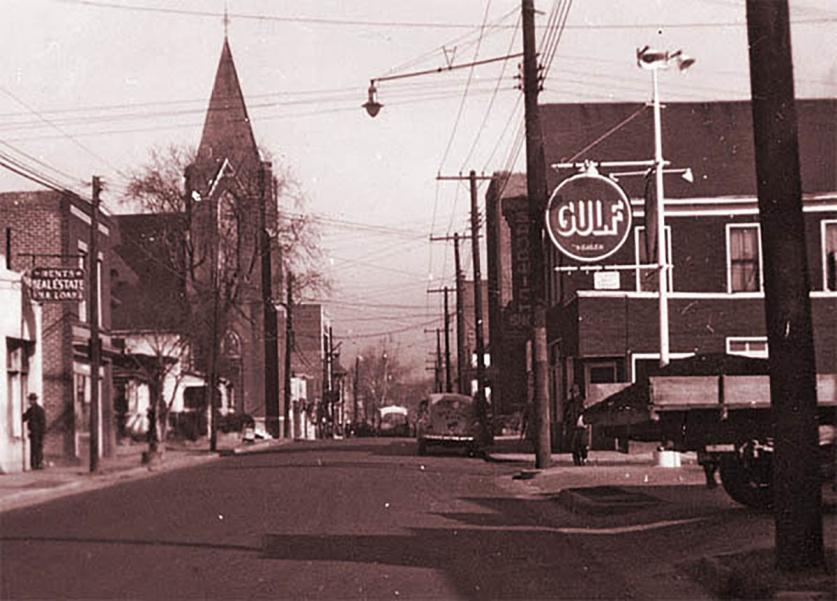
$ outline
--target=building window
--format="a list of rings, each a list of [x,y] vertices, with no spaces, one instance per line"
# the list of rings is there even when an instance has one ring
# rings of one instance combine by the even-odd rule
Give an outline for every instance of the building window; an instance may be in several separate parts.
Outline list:
[[[618,382],[618,371],[616,361],[608,361],[606,362],[600,362],[590,363],[586,365],[587,371],[587,384],[601,384]]]
[[[762,276],[759,226],[755,224],[749,225],[727,225],[728,292],[732,293],[751,292],[760,292],[762,288]]]
[[[23,409],[26,403],[25,399],[28,391],[28,377],[30,356],[33,350],[32,344],[19,339],[6,338],[7,397],[10,410],[11,425],[11,435],[16,438],[23,437],[22,422]]]
[[[768,358],[768,345],[766,337],[741,337],[739,338],[726,338],[726,351],[728,354],[739,355],[758,358]]]
[[[636,269],[636,287],[637,291],[649,291],[656,292],[658,289],[658,277],[659,271],[655,269]],[[645,226],[640,226],[635,229],[635,257],[637,257],[637,265],[646,265],[657,262],[655,257],[653,262],[649,260],[648,254],[646,248],[645,235]],[[667,257],[669,264],[673,265],[673,258],[671,240],[671,228],[666,225],[665,230]],[[673,269],[668,269],[668,290],[673,291]]]
[[[822,222],[823,265],[824,272],[823,281],[823,288],[827,291],[837,291],[837,220],[827,220]]]

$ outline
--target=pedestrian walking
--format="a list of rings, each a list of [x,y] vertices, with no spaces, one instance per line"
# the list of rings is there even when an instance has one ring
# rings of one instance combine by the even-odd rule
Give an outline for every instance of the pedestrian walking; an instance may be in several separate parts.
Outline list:
[[[43,440],[46,429],[46,418],[45,411],[38,403],[38,396],[35,392],[28,395],[29,407],[23,414],[23,421],[27,422],[30,445],[30,464],[32,469],[37,470],[43,469]]]
[[[578,385],[574,384],[571,388],[569,396],[567,400],[565,411],[565,421],[566,425],[570,430],[570,442],[573,461],[574,465],[580,466],[586,464],[588,453],[587,439],[588,439],[587,427],[583,419],[584,401]]]

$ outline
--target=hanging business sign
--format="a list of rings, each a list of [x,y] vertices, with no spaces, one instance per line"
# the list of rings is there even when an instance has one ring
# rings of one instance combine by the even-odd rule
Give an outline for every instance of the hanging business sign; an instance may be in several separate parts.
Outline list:
[[[563,254],[578,261],[589,262],[600,261],[618,251],[628,238],[632,223],[632,213],[629,198],[622,188],[613,180],[595,173],[582,173],[565,179],[557,186],[548,202],[545,219],[548,233],[553,242]]]
[[[34,267],[29,274],[29,283],[31,298],[37,301],[81,301],[85,300],[84,270],[80,268],[56,268]]]

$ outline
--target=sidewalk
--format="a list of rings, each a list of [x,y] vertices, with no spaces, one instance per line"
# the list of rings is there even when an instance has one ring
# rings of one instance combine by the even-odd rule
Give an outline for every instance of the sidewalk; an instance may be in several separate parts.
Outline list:
[[[225,455],[246,453],[291,443],[286,439],[251,442],[245,442],[238,435],[234,436],[219,434],[217,452],[208,451],[208,442],[205,438],[195,442],[185,441],[171,441],[167,443],[164,458],[147,466],[141,463],[143,452],[147,450],[147,444],[134,442],[117,446],[114,456],[101,458],[96,474],[89,473],[89,462],[78,465],[53,465],[41,470],[0,475],[0,514],[13,509],[30,506],[66,496],[103,488],[120,482],[151,477],[160,474],[213,461]]]
[[[681,536],[719,519],[730,528],[723,537],[706,539],[701,546],[695,537],[690,548],[666,547],[666,559],[657,563],[655,577],[662,588],[666,576],[676,589],[676,583],[687,577],[718,598],[758,598],[819,600],[834,599],[837,534],[837,492],[829,484],[823,487],[823,525],[830,573],[813,571],[790,577],[775,570],[771,520],[771,513],[759,513],[737,504],[726,495],[719,480],[717,488],[707,488],[703,470],[693,453],[681,454],[681,467],[659,467],[653,445],[638,445],[626,454],[613,451],[591,451],[585,466],[574,466],[570,454],[552,454],[552,466],[543,470],[534,469],[535,456],[529,443],[504,438],[496,441],[486,454],[486,460],[520,465],[520,472],[508,478],[505,487],[522,496],[553,500],[567,512],[568,523],[581,529],[608,529],[614,532],[645,532],[657,527],[682,527]],[[639,582],[645,580],[643,564],[634,567]],[[764,526],[752,529],[756,520]],[[742,515],[739,521],[727,516]]]

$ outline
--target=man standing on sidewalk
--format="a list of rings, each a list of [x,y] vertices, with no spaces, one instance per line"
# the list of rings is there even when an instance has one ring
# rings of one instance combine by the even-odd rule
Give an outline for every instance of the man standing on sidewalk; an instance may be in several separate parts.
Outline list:
[[[30,447],[30,462],[31,468],[36,470],[43,469],[43,440],[46,428],[46,418],[44,409],[38,403],[38,396],[35,392],[28,395],[29,407],[23,415],[23,421],[27,422],[29,435]]]

